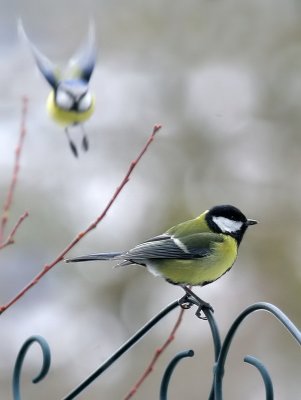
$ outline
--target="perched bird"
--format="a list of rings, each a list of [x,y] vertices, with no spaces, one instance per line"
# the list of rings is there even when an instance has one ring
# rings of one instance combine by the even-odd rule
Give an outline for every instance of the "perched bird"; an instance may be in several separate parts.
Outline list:
[[[69,259],[65,262],[79,262],[97,260],[107,260],[112,259],[118,262],[117,266],[126,266],[132,264],[136,264],[146,267],[152,274],[162,277],[170,283],[182,286],[188,296],[192,296],[198,300],[199,314],[203,307],[211,307],[209,304],[200,299],[190,290],[189,286],[203,286],[213,282],[230,270],[236,258],[239,245],[248,227],[257,223],[256,220],[249,219],[236,207],[229,205],[218,205],[206,211],[194,219],[186,221],[172,227],[162,234],[146,241],[125,252],[114,252],[93,254]]]
[[[69,62],[68,66],[64,74],[45,56],[41,53],[29,39],[24,30],[21,20],[19,20],[18,27],[20,35],[24,38],[30,47],[36,63],[40,71],[51,87],[52,89],[47,100],[47,108],[50,115],[56,122],[65,127],[65,132],[71,149],[76,158],[78,155],[77,147],[71,139],[69,133],[70,126],[80,125],[83,134],[82,141],[82,147],[86,152],[89,146],[87,136],[83,126],[83,122],[90,118],[93,113],[95,106],[95,98],[91,93],[89,87],[89,83],[96,61],[96,55],[94,25],[90,24],[88,36],[84,44],[76,54]]]

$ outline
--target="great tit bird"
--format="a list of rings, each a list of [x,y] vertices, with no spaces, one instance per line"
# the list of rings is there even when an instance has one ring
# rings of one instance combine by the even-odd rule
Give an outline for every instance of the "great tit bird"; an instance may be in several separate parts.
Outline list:
[[[249,219],[238,209],[231,205],[218,205],[206,211],[194,219],[186,221],[172,227],[162,234],[146,241],[125,252],[114,252],[93,254],[69,259],[65,262],[79,262],[97,260],[112,260],[117,261],[117,266],[126,266],[132,264],[136,264],[146,267],[153,275],[162,277],[170,283],[182,286],[187,294],[197,299],[199,307],[198,316],[203,307],[211,307],[209,304],[200,299],[190,290],[189,286],[203,286],[213,282],[230,270],[237,257],[238,248],[248,227],[257,223],[257,220]]]
[[[78,156],[77,148],[71,139],[69,133],[70,126],[80,125],[83,134],[82,141],[82,147],[86,152],[89,146],[87,136],[83,126],[83,122],[90,118],[93,113],[95,106],[95,99],[89,88],[89,83],[96,61],[96,55],[94,25],[90,24],[88,36],[84,44],[76,54],[69,62],[65,75],[44,55],[40,52],[27,36],[23,27],[21,20],[19,20],[18,25],[19,32],[29,45],[39,70],[52,88],[47,100],[47,111],[54,120],[65,128],[65,132],[71,149],[74,155]]]

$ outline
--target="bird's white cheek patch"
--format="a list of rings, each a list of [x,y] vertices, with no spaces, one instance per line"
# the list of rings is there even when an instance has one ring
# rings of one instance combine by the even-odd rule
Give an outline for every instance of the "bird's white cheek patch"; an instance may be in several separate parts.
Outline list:
[[[92,102],[92,96],[89,92],[87,93],[86,93],[80,101],[78,105],[79,112],[80,111],[84,111],[88,110],[91,106]]]
[[[58,90],[56,94],[56,103],[60,108],[68,110],[72,108],[74,102],[71,96],[67,93],[61,90]]]
[[[240,230],[243,224],[244,223],[240,221],[236,221],[223,217],[213,217],[212,219],[215,223],[221,230],[223,232],[235,232]]]

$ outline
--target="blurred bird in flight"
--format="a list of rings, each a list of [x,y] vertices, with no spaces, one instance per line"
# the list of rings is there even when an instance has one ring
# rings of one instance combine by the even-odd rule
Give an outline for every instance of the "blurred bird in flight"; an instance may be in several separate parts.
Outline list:
[[[18,22],[18,29],[21,36],[25,39],[31,50],[38,68],[52,89],[47,100],[47,109],[50,116],[58,123],[64,127],[65,133],[72,152],[78,158],[78,151],[76,146],[70,137],[69,128],[75,126],[80,126],[82,133],[82,147],[84,151],[88,151],[89,145],[87,135],[84,128],[83,123],[90,118],[94,111],[95,105],[95,96],[90,92],[89,85],[90,80],[96,61],[95,31],[93,23],[90,23],[88,35],[84,43],[79,50],[70,60],[65,71],[62,71],[55,65],[44,55],[36,47],[29,39],[25,32],[21,19]]]

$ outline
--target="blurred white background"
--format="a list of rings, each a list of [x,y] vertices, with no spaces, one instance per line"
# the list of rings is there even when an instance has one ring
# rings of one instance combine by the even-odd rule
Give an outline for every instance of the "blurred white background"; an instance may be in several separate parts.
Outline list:
[[[20,122],[21,97],[29,96],[28,130],[21,162],[21,171],[7,230],[7,234],[23,211],[31,213],[18,232],[15,244],[0,252],[0,304],[6,303],[100,213],[124,175],[129,164],[143,146],[155,123],[162,123],[163,127],[128,184],[103,222],[70,252],[70,256],[94,252],[126,249],[216,204],[229,203],[236,205],[251,218],[259,219],[260,224],[249,230],[241,246],[238,260],[231,272],[215,283],[195,291],[214,306],[216,316],[223,337],[236,316],[248,305],[258,301],[273,302],[300,327],[301,165],[301,112],[301,3],[297,1],[262,0],[140,1],[21,1],[0,0],[0,152],[1,180],[0,200],[3,204],[11,176]],[[10,400],[12,372],[18,350],[29,335],[40,334],[46,338],[52,349],[52,367],[47,379],[35,386],[30,383],[40,368],[40,353],[34,348],[26,359],[22,389],[24,399],[60,399],[76,386],[143,324],[168,303],[182,296],[182,291],[148,274],[143,268],[113,269],[111,263],[67,264],[60,263],[24,297],[0,317],[0,398]],[[17,17],[22,18],[27,33],[40,49],[54,61],[63,66],[86,35],[89,19],[93,17],[97,29],[98,63],[90,84],[97,97],[96,113],[86,125],[91,145],[90,151],[76,159],[72,156],[62,129],[47,117],[45,102],[49,88],[37,70],[28,48],[17,38]],[[224,399],[264,399],[263,385],[257,371],[241,362],[246,354],[256,355],[265,363],[271,374],[277,399],[295,399],[299,397],[301,352],[288,333],[269,315],[256,313],[242,326],[234,342],[226,366]],[[212,378],[212,343],[208,323],[195,319],[194,310],[189,310],[175,339],[135,398],[146,400],[157,398],[162,375],[169,360],[179,351],[192,348],[196,357],[182,362],[176,371],[170,390],[170,398],[180,400],[185,396],[192,400],[207,398]],[[78,398],[122,400],[141,374],[155,350],[166,338],[177,317],[175,311]],[[80,141],[80,132],[74,130],[75,140]]]

